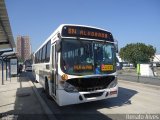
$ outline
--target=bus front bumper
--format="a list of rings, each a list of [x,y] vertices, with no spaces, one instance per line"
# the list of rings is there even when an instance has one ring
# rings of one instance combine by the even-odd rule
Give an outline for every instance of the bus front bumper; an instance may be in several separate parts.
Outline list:
[[[115,86],[114,88],[99,90],[97,90],[93,92],[75,92],[71,93],[67,92],[64,90],[57,90],[57,100],[56,100],[59,105],[62,106],[73,104],[77,104],[81,103],[94,101],[106,99],[116,97],[118,96],[118,86]]]

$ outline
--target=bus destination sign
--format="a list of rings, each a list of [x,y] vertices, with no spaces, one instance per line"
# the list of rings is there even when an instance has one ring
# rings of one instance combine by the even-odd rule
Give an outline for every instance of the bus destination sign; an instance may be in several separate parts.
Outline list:
[[[94,28],[85,27],[77,26],[64,26],[62,30],[62,36],[67,37],[76,37],[85,38],[96,39],[105,40],[113,42],[113,39],[111,33],[106,31]]]

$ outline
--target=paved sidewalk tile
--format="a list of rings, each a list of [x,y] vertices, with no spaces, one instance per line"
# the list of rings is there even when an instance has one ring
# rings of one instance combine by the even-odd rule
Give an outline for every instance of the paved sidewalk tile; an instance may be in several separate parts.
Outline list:
[[[40,104],[29,82],[26,77],[23,76],[23,73],[22,73],[19,78],[15,77],[12,77],[11,82],[9,81],[4,80],[4,85],[0,84],[0,119],[5,119],[16,117],[18,117],[18,119],[23,119],[27,118],[27,120],[29,119],[33,119],[38,118],[38,120],[46,120],[47,118],[47,117],[44,113],[43,109]],[[0,81],[2,84],[1,79],[1,73],[0,76]]]

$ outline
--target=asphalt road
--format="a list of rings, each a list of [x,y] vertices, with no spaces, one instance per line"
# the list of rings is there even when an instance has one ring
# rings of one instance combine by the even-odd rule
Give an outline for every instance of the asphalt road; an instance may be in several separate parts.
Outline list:
[[[87,103],[66,106],[60,107],[52,100],[48,99],[47,98],[44,92],[44,91],[39,83],[34,83],[36,86],[39,93],[53,113],[54,113],[57,120],[98,120],[115,119],[117,120],[122,119],[120,120],[126,119],[130,119],[130,113],[131,114],[141,114],[146,116],[146,114],[148,115],[153,114],[156,116],[156,119],[160,118],[160,86],[151,85],[133,82],[123,81],[124,80],[119,80],[119,94],[117,98],[113,98],[104,100]],[[26,75],[27,76],[34,81],[34,79],[31,74],[31,72],[27,72]],[[135,119],[136,118],[132,117],[131,118]],[[158,114],[158,116],[156,115],[155,114]]]

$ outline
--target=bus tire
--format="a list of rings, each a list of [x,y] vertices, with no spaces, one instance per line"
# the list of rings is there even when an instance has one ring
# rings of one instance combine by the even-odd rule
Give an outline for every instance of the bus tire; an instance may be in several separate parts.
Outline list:
[[[45,83],[45,93],[48,99],[51,99],[51,96],[49,94],[49,89],[48,80],[46,78]]]
[[[35,80],[35,83],[39,83],[38,80]]]

